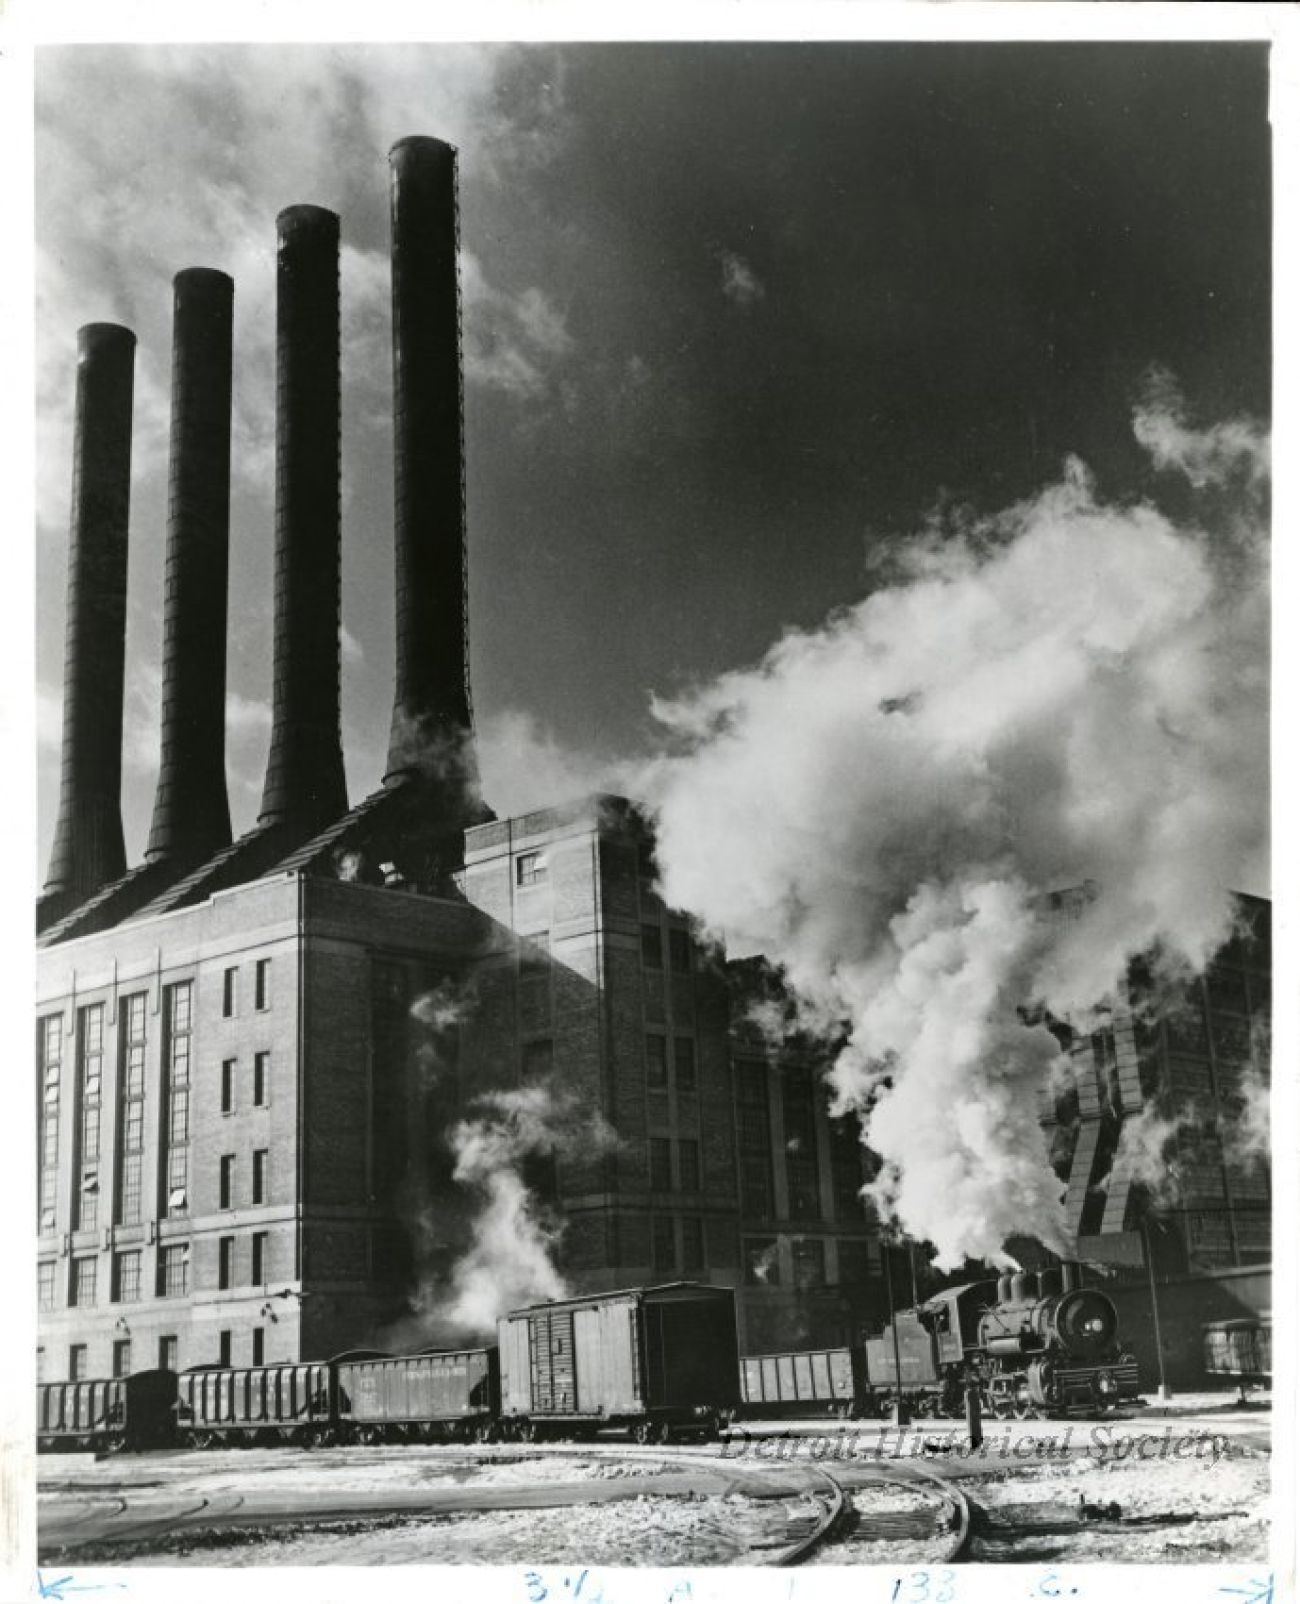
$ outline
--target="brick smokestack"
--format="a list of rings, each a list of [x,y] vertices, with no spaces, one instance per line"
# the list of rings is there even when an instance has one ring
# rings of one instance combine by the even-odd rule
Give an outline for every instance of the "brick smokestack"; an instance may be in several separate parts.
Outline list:
[[[135,336],[128,328],[97,322],[78,330],[78,362],[68,572],[60,804],[45,892],[79,902],[126,872],[120,804],[128,532]]]
[[[274,679],[272,739],[259,822],[289,825],[309,835],[341,815],[347,806],[340,728],[340,622],[341,594],[339,218],[332,211],[301,204],[282,211],[278,218],[276,507]]]
[[[197,859],[230,844],[231,832],[224,762],[232,383],[232,330],[233,282],[225,273],[193,267],[175,275],[171,403],[168,534],[165,571],[161,759],[154,811],[146,855],[147,859]]]
[[[385,782],[416,772],[462,773],[458,765],[472,761],[467,745],[471,729],[467,651],[465,542],[456,151],[431,137],[401,139],[391,150],[392,281],[395,403],[395,493],[396,686]]]

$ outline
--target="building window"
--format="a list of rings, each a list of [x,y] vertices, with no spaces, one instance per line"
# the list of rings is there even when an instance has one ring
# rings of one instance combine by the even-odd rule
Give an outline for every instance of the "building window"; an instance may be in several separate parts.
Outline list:
[[[57,1212],[61,1065],[63,1041],[63,1019],[61,1014],[51,1014],[38,1021],[38,1142],[40,1167],[38,1190],[38,1229],[42,1234],[56,1230]]]
[[[56,1288],[57,1266],[55,1260],[43,1260],[38,1262],[38,1308],[42,1311],[53,1311],[56,1306]]]
[[[527,1084],[539,1083],[548,1079],[553,1071],[553,1041],[549,1039],[540,1039],[526,1043],[523,1047],[521,1069],[521,1080]]]
[[[189,1156],[189,1105],[192,984],[186,981],[167,986],[164,996],[164,1106],[166,1111],[162,1163],[164,1205],[161,1212],[168,1216],[184,1215],[187,1211]]]
[[[519,854],[516,863],[516,882],[520,887],[536,885],[546,881],[548,877],[548,864],[546,854],[538,851]]]
[[[70,1307],[93,1307],[97,1300],[97,1257],[92,1255],[74,1257],[71,1262]]]
[[[68,1373],[70,1381],[80,1381],[88,1378],[88,1350],[86,1344],[72,1344],[69,1349],[69,1360]]]
[[[704,1249],[703,1222],[699,1217],[687,1216],[681,1220],[682,1238],[682,1261],[683,1269],[689,1271],[702,1269],[704,1264]]]
[[[220,1107],[223,1114],[231,1113],[234,1107],[235,1091],[236,1059],[223,1060],[221,1067],[221,1098]]]
[[[228,1154],[220,1156],[219,1167],[219,1208],[225,1210],[233,1208],[235,1155]]]
[[[668,934],[669,960],[671,970],[676,973],[687,974],[691,972],[691,939],[688,931],[670,927]]]
[[[667,1084],[666,1038],[658,1035],[647,1035],[645,1041],[647,1085],[652,1088],[664,1088]]]
[[[235,1240],[234,1236],[224,1236],[219,1239],[218,1290],[229,1290],[233,1285]]]
[[[819,1287],[826,1283],[825,1255],[825,1243],[819,1238],[795,1238],[792,1243],[792,1263],[794,1286],[803,1289]]]
[[[44,1346],[37,1346],[36,1353],[36,1382],[40,1383],[46,1381],[46,1351]]]
[[[119,1010],[120,1051],[121,1070],[118,1098],[119,1163],[117,1177],[116,1219],[119,1224],[141,1223],[145,1110],[146,995],[137,993],[122,1000]]]
[[[178,1367],[178,1337],[174,1335],[164,1335],[159,1338],[159,1366],[161,1370],[175,1371]]]
[[[218,1364],[223,1367],[230,1367],[232,1358],[232,1332],[228,1329],[219,1330]]]
[[[255,1053],[254,1062],[253,1095],[254,1105],[260,1107],[265,1106],[268,1100],[270,1053],[266,1051]]]
[[[268,1244],[269,1238],[267,1232],[255,1232],[252,1236],[252,1267],[251,1278],[254,1285],[263,1286],[267,1279]]]
[[[252,1203],[255,1205],[267,1203],[268,1199],[268,1150],[263,1149],[254,1151],[253,1159]]]
[[[770,1218],[774,1213],[772,1142],[767,1064],[754,1060],[738,1060],[734,1065],[740,1198],[742,1213],[751,1218]]]
[[[116,1378],[128,1377],[131,1373],[131,1341],[127,1339],[114,1340],[112,1347],[112,1375]]]
[[[873,1253],[873,1245],[869,1239],[841,1238],[838,1243],[839,1281],[841,1285],[859,1287],[867,1285],[872,1278],[880,1274],[880,1264],[878,1250]]]
[[[700,1153],[698,1139],[683,1139],[678,1142],[680,1182],[681,1190],[689,1192],[698,1192],[700,1188]]]
[[[76,1048],[77,1076],[77,1096],[79,1112],[77,1166],[81,1171],[81,1183],[75,1195],[74,1229],[90,1230],[97,1228],[99,1221],[98,1161],[100,1154],[100,1121],[104,1034],[104,1005],[100,1003],[79,1009]]]
[[[745,1274],[745,1283],[749,1285],[775,1286],[780,1284],[778,1245],[775,1237],[752,1237],[745,1239],[743,1247]]]
[[[233,1017],[237,1014],[238,1002],[238,967],[229,967],[223,971],[222,1014],[225,1018]]]
[[[271,960],[267,958],[256,960],[255,971],[255,1008],[259,1011],[264,1011],[270,1007],[270,978]]]
[[[140,1250],[124,1250],[114,1254],[113,1269],[113,1301],[120,1303],[133,1303],[139,1301],[141,1294],[141,1279],[142,1257]]]
[[[661,930],[658,924],[642,923],[641,928],[641,951],[643,967],[653,970],[662,970],[663,964],[661,938]]]
[[[671,1216],[655,1215],[652,1221],[652,1267],[656,1272],[673,1271],[676,1267],[676,1257],[674,1225]]]
[[[785,1135],[785,1161],[791,1219],[815,1219],[821,1216],[816,1139],[816,1118],[812,1076],[805,1068],[788,1066],[783,1075],[783,1108]]]
[[[180,1297],[188,1295],[189,1244],[173,1244],[162,1248],[159,1255],[159,1297]]]
[[[671,1143],[668,1137],[650,1137],[649,1142],[649,1155],[650,1185],[653,1190],[665,1191],[672,1189],[671,1160]]]
[[[256,1327],[252,1334],[252,1365],[261,1366],[265,1361],[265,1338],[264,1328]]]
[[[861,1223],[864,1216],[864,1204],[860,1194],[864,1181],[862,1165],[863,1146],[860,1139],[860,1124],[856,1115],[851,1114],[828,1122],[832,1187],[836,1218],[843,1222]]]
[[[679,1094],[686,1095],[694,1095],[697,1089],[695,1042],[692,1037],[675,1037],[674,1050],[676,1087]]]

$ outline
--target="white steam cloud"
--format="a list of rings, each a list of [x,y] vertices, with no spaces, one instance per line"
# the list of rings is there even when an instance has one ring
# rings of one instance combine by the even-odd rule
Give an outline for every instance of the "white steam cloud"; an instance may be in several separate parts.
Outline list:
[[[761,952],[783,967],[807,1026],[848,1039],[832,1072],[839,1103],[866,1111],[866,1139],[883,1160],[874,1202],[949,1268],[970,1257],[1004,1265],[1008,1238],[1033,1233],[1052,1246],[1066,1246],[1061,1192],[1037,1118],[1038,1092],[1050,1082],[1060,1050],[1034,1008],[1084,1024],[1112,992],[1133,956],[1153,952],[1167,973],[1202,968],[1233,930],[1232,889],[1260,888],[1266,875],[1268,607],[1262,501],[1266,441],[1254,424],[1192,430],[1178,395],[1163,381],[1149,390],[1135,427],[1159,467],[1178,471],[1203,490],[1208,527],[1180,527],[1151,503],[1107,505],[1082,462],[1070,459],[1060,483],[1000,514],[922,533],[867,598],[814,630],[789,632],[760,662],[655,709],[676,746],[651,777],[663,895],[725,939],[733,955]],[[1092,879],[1099,889],[1067,920],[1051,915],[1047,894]]]

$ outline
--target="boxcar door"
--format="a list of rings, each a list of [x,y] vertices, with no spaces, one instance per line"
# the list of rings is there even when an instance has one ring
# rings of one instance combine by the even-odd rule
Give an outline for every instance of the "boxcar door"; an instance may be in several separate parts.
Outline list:
[[[526,1317],[504,1319],[498,1326],[500,1347],[502,1407],[506,1413],[530,1415],[533,1407],[532,1398],[530,1352],[530,1319]]]

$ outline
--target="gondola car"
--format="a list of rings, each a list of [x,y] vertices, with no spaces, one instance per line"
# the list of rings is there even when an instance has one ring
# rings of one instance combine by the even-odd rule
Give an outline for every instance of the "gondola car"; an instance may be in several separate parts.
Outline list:
[[[747,1356],[740,1361],[740,1388],[743,1409],[746,1415],[829,1414],[847,1418],[861,1411],[865,1394],[864,1349],[860,1346]]]
[[[499,1406],[499,1368],[496,1348],[482,1347],[455,1351],[428,1350],[401,1356],[367,1353],[344,1354],[334,1360],[337,1406],[336,1434],[339,1440],[365,1443],[491,1440],[496,1437]]]
[[[151,1370],[120,1378],[41,1383],[37,1385],[37,1451],[135,1451],[171,1445],[174,1439],[177,1377],[169,1370]]]
[[[1272,1379],[1271,1352],[1271,1315],[1265,1314],[1252,1318],[1240,1318],[1212,1323],[1202,1327],[1206,1372],[1213,1377],[1227,1377],[1236,1382],[1243,1402],[1249,1387],[1268,1388]]]
[[[334,1368],[329,1362],[314,1361],[249,1368],[195,1367],[182,1373],[178,1383],[177,1430],[181,1441],[198,1448],[235,1444],[295,1443],[308,1446],[323,1446],[334,1439],[336,1416]]]
[[[727,1288],[680,1282],[549,1302],[507,1314],[498,1323],[501,1372],[501,1420],[503,1433],[527,1440],[549,1435],[588,1436],[605,1425],[626,1428],[638,1442],[666,1441],[673,1434],[714,1433],[739,1405],[738,1366],[734,1292]]]

